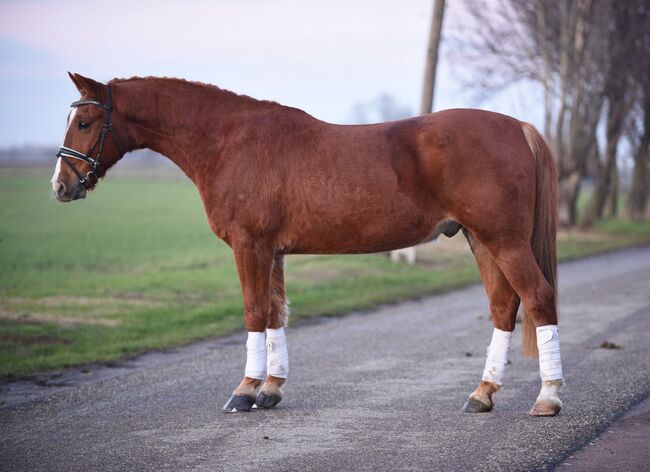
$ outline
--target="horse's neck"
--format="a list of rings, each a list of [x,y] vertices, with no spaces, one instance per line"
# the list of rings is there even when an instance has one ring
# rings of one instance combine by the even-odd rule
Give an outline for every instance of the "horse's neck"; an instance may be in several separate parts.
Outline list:
[[[121,90],[129,123],[128,127],[133,149],[149,148],[169,158],[187,174],[194,182],[199,171],[204,172],[208,160],[213,161],[219,157],[209,150],[223,141],[227,132],[232,130],[232,123],[236,114],[246,111],[252,111],[279,105],[268,102],[262,102],[213,87],[170,79],[143,79],[131,82],[127,81],[118,85]]]

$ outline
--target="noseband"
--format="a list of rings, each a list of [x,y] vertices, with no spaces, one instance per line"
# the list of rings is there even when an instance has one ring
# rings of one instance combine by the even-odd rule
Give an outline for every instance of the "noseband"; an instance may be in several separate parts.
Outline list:
[[[89,189],[95,186],[97,182],[99,174],[102,170],[100,164],[100,158],[103,148],[106,135],[110,132],[117,147],[120,153],[121,158],[125,153],[111,122],[112,104],[111,89],[110,85],[106,85],[107,102],[103,104],[95,100],[86,99],[73,102],[70,106],[75,108],[84,105],[92,105],[100,107],[104,110],[104,122],[98,139],[87,154],[82,153],[73,149],[63,146],[60,147],[57,153],[57,157],[62,159],[66,164],[77,176],[80,184]],[[87,173],[85,177],[72,165],[70,159],[75,159],[83,161],[90,166],[91,170]],[[95,157],[91,157],[96,147],[98,152]]]

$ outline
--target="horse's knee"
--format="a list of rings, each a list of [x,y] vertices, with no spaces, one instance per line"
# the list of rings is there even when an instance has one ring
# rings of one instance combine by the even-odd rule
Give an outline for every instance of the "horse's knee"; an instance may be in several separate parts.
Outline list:
[[[257,307],[245,307],[244,312],[244,320],[246,328],[248,332],[264,332],[268,323],[269,317],[268,313],[265,313],[265,310],[262,310]]]
[[[506,302],[499,300],[499,301],[490,301],[490,310],[494,327],[504,331],[513,331],[515,328],[517,308],[518,308],[518,301],[512,300]]]

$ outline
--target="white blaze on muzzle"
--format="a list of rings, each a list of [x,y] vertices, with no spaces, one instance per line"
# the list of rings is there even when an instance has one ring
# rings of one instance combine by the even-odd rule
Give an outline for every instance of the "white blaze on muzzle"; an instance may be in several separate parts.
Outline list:
[[[284,328],[277,329],[266,329],[267,337],[266,345],[267,363],[267,373],[272,376],[286,379],[288,375],[289,369],[288,352]]]
[[[482,379],[484,381],[490,382],[498,385],[502,385],[506,366],[508,362],[508,358],[511,340],[513,332],[504,331],[494,328],[492,339],[487,351],[487,357]]]
[[[560,350],[558,329],[557,325],[545,325],[536,328],[537,343],[539,354],[540,376],[543,381],[558,380],[563,378]]]
[[[60,157],[59,157],[56,164],[54,173],[51,182],[54,190],[61,170],[61,163],[62,161]],[[66,128],[66,136],[69,129],[75,118],[78,108],[72,108],[68,118],[68,122]]]
[[[248,338],[246,343],[247,351],[247,358],[245,370],[245,376],[254,379],[263,380],[265,376],[267,364],[266,349],[266,337],[264,332],[248,332]]]
[[[53,176],[51,180],[52,185],[54,190],[57,182],[58,182],[58,178],[61,170],[61,158],[57,158],[57,160]]]

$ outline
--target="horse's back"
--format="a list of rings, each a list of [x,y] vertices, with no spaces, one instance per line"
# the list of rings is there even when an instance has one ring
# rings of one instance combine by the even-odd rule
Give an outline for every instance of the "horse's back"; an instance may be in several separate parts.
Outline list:
[[[334,247],[341,252],[375,252],[416,244],[435,236],[440,222],[451,218],[468,227],[485,225],[490,220],[498,223],[502,218],[515,215],[516,211],[523,214],[534,202],[534,166],[519,122],[512,117],[480,110],[462,109],[448,110],[410,119],[369,125],[333,125],[317,120],[298,110],[288,109],[283,112],[269,112],[266,129],[257,122],[258,131],[275,137],[271,146],[263,149],[264,173],[280,175],[283,184],[281,203],[285,221],[282,232],[286,237],[282,245],[294,252],[325,252]]]

